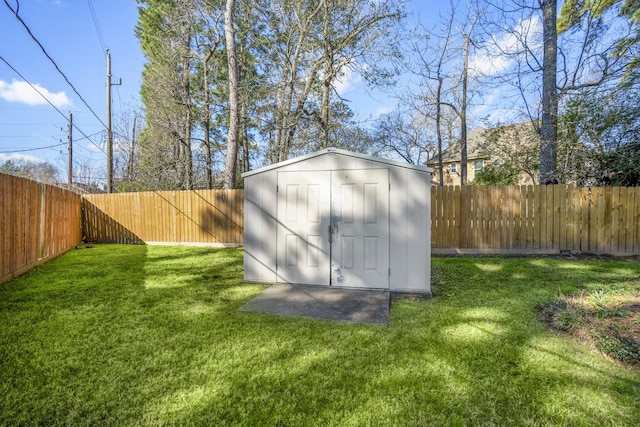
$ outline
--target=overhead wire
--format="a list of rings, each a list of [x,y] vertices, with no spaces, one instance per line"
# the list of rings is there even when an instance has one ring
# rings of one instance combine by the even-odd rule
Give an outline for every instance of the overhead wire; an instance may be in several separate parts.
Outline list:
[[[20,16],[18,13],[19,7],[19,2],[16,2],[17,6],[15,10],[13,8],[6,0],[4,0],[5,5],[9,8],[16,18],[23,26],[34,41],[40,48],[44,54],[54,66],[59,73],[93,115],[106,129],[107,127],[106,125],[94,111],[59,67],[55,60],[49,55],[47,51],[39,40],[34,35],[29,27]]]
[[[16,9],[14,10],[8,2],[4,0],[5,5],[9,8],[16,18],[23,26],[27,32],[60,74],[86,107],[106,130],[106,125],[95,112],[79,92],[60,68],[54,59],[50,56],[45,48],[33,33],[29,27],[19,14],[19,1],[16,0]],[[0,55],[1,60],[26,82],[66,120],[67,116],[63,113],[54,105],[33,85],[19,72],[4,59]],[[94,6],[91,0],[87,0],[97,34],[103,51],[107,51],[97,17]],[[90,138],[105,131],[100,131],[88,136],[74,123],[72,128],[74,128],[84,136],[73,141],[74,142],[86,139],[99,150],[103,153],[106,151]],[[67,142],[55,145],[26,150],[11,151],[13,152],[28,151],[33,151],[43,149],[51,149],[63,145],[67,145]],[[121,105],[120,94],[118,90],[117,95]],[[88,149],[79,145],[78,147],[90,152]],[[91,161],[86,156],[79,155],[81,157]]]
[[[61,143],[57,144],[43,147],[27,149],[16,150],[6,151],[0,151],[0,154],[4,154],[17,153],[34,151],[52,148],[64,145],[67,145],[67,143]]]
[[[107,51],[105,45],[104,41],[100,27],[98,22],[93,4],[91,0],[87,0],[87,1],[93,21],[103,52]]]
[[[72,143],[73,142],[76,142],[81,141],[90,137],[91,137],[95,136],[104,132],[105,131],[100,131],[93,134],[87,136],[83,136],[83,138],[73,139]]]

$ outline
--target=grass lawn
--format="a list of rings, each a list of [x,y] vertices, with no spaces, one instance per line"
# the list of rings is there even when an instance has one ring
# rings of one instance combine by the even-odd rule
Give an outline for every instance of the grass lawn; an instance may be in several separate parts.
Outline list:
[[[394,299],[388,326],[361,325],[239,312],[241,306],[267,286],[242,283],[242,250],[174,247],[99,245],[90,249],[73,250],[21,277],[0,286],[0,425],[38,424],[81,425],[404,425],[503,425],[640,426],[640,371],[607,359],[584,342],[544,328],[534,307],[565,295],[591,289],[613,289],[640,293],[640,263],[524,258],[433,258],[433,264],[438,282],[433,300]]]

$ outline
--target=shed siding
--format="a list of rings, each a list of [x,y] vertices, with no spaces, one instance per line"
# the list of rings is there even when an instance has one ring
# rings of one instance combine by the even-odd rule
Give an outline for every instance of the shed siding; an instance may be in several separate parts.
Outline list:
[[[275,245],[276,235],[276,185],[272,174],[266,173],[247,178],[245,189],[245,205],[244,209],[245,215],[245,254],[244,259],[245,281],[276,282],[276,249]]]
[[[388,169],[390,186],[389,201],[389,229],[390,233],[389,250],[390,279],[389,289],[393,291],[410,291],[430,293],[430,258],[431,254],[430,235],[430,194],[431,176],[428,172],[400,166],[396,166],[333,152],[324,154],[254,173],[245,177],[245,280],[271,283],[279,281],[276,264],[277,213],[277,193],[278,171],[322,171],[360,169]]]
[[[430,176],[420,172],[397,168],[390,168],[390,180],[391,184],[390,199],[391,212],[390,217],[391,238],[390,247],[391,280],[390,289],[395,290],[430,291],[430,231],[429,227],[430,217]]]

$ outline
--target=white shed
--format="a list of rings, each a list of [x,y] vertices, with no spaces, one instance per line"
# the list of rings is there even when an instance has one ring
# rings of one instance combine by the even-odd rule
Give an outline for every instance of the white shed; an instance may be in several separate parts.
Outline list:
[[[430,190],[432,169],[378,158],[333,148],[323,150],[245,173],[244,236],[244,277],[246,281],[272,283],[276,282],[344,287],[386,289],[395,292],[416,292],[430,294]]]

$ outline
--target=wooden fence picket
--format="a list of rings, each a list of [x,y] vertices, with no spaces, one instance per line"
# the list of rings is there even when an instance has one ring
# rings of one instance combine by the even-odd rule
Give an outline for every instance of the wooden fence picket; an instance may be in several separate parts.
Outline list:
[[[152,192],[87,195],[83,197],[85,212],[85,229],[89,239],[93,240],[125,243],[146,242],[222,244],[243,244],[243,190],[194,190],[192,191],[162,191]],[[105,221],[110,225],[106,231],[103,227]]]
[[[81,227],[80,196],[64,189],[35,182],[31,180],[8,175],[0,174],[0,283],[10,279],[59,254],[78,244],[82,239]]]
[[[94,241],[128,243],[150,242],[240,245],[243,241],[244,217],[243,210],[244,190],[207,190],[101,194],[80,196],[66,190],[7,175],[0,174],[0,283],[76,245],[84,237]],[[431,192],[431,243],[434,250],[465,250],[504,252],[569,251],[626,254],[640,254],[640,187],[628,188],[576,188],[566,185],[538,186],[433,186]]]
[[[628,254],[640,252],[640,187],[575,188],[568,185],[533,186],[472,186],[432,186],[432,245],[433,249],[462,249],[531,252],[539,251],[552,252],[567,250],[578,252],[590,252]]]

